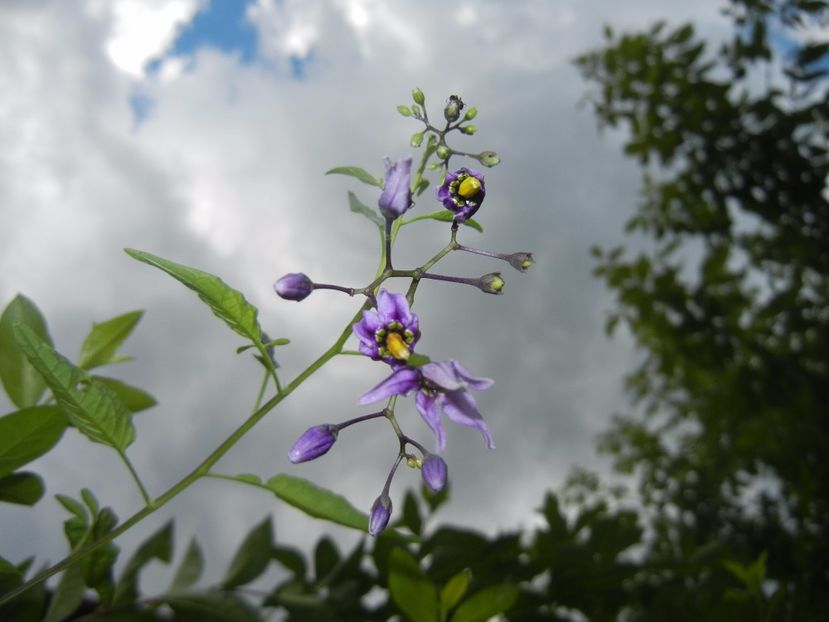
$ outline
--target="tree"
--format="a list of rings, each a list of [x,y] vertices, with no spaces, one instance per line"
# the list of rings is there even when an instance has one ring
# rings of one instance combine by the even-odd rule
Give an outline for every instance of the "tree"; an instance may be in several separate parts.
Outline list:
[[[644,354],[641,366],[626,379],[639,414],[618,417],[602,442],[623,471],[640,475],[642,501],[654,515],[654,542],[645,555],[652,562],[675,568],[661,578],[651,572],[641,587],[642,605],[672,609],[683,619],[713,619],[705,614],[719,597],[720,572],[682,572],[684,562],[716,552],[748,564],[768,559],[769,591],[778,585],[776,608],[763,614],[793,620],[829,618],[829,460],[829,360],[829,203],[827,197],[829,118],[828,96],[829,40],[808,34],[829,20],[829,5],[824,1],[731,0],[728,11],[735,25],[733,37],[716,50],[697,36],[691,24],[672,29],[660,23],[644,33],[616,36],[608,29],[608,48],[583,55],[576,62],[585,77],[600,87],[591,103],[601,123],[630,130],[624,150],[643,164],[642,200],[626,228],[645,241],[638,250],[596,249],[597,272],[616,293],[618,306],[608,320],[610,331],[620,322],[628,328]]]

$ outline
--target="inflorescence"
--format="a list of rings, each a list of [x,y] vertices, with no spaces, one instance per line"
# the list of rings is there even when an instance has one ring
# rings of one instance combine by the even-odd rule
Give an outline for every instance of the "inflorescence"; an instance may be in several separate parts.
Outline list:
[[[436,274],[428,271],[450,251],[463,251],[505,261],[518,271],[525,272],[533,265],[533,255],[527,252],[499,253],[460,245],[456,240],[460,224],[481,227],[471,218],[480,208],[486,195],[485,175],[466,166],[449,172],[449,162],[453,156],[472,158],[488,168],[497,165],[500,160],[492,150],[474,154],[454,150],[446,143],[446,136],[454,130],[471,136],[478,128],[468,123],[478,115],[475,108],[467,108],[459,96],[451,95],[444,108],[445,125],[441,130],[429,122],[423,92],[416,88],[412,94],[414,105],[398,107],[399,113],[422,122],[426,128],[412,136],[409,144],[416,149],[428,138],[419,167],[413,172],[412,158],[385,162],[385,178],[373,184],[383,188],[377,204],[382,220],[375,213],[370,217],[384,223],[381,270],[370,284],[361,288],[315,283],[303,273],[289,273],[275,282],[274,289],[282,299],[302,301],[316,289],[329,289],[366,297],[362,318],[353,325],[359,353],[389,366],[390,375],[359,398],[358,406],[388,400],[384,409],[336,424],[324,424],[311,427],[295,441],[289,453],[290,462],[299,463],[315,459],[330,451],[342,429],[368,420],[384,418],[391,423],[399,442],[398,452],[381,493],[371,507],[368,530],[374,537],[386,528],[392,513],[390,486],[398,466],[404,459],[409,467],[420,468],[424,484],[433,492],[440,492],[447,483],[447,465],[443,459],[403,432],[395,416],[395,407],[399,396],[413,396],[417,411],[435,435],[437,453],[444,450],[446,442],[441,415],[459,424],[477,429],[490,449],[494,448],[494,440],[469,390],[482,391],[492,386],[493,380],[473,376],[455,358],[435,363],[415,349],[421,335],[419,319],[411,309],[420,281],[428,279],[473,286],[487,293],[502,294],[504,280],[499,272],[488,273],[477,279]],[[451,222],[449,243],[421,267],[406,270],[394,269],[392,262],[392,246],[401,225],[427,218]],[[428,164],[430,170],[442,169],[442,180],[436,191],[436,199],[449,213],[439,211],[405,221],[401,217],[414,206],[414,196],[422,194],[430,182],[423,176]],[[386,280],[397,277],[411,280],[406,294],[392,292],[381,286]],[[355,174],[352,169],[346,169],[363,181],[371,179],[368,173]],[[429,163],[434,154],[439,162]]]

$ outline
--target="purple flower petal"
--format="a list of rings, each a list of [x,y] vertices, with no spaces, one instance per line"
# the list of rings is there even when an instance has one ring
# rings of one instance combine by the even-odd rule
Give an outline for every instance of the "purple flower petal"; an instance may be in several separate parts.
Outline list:
[[[358,400],[358,405],[366,405],[394,395],[406,394],[418,389],[419,385],[420,375],[418,370],[407,367],[399,367],[389,376],[367,392]]]
[[[432,430],[436,437],[436,445],[439,452],[445,449],[446,442],[445,433],[443,429],[439,410],[436,401],[436,397],[428,395],[420,390],[416,396],[416,406],[423,419]]]
[[[439,492],[445,487],[447,478],[447,466],[443,459],[436,455],[432,454],[428,454],[423,460],[421,469],[422,477],[427,486],[435,493]]]
[[[489,388],[494,384],[491,379],[474,377],[458,362],[452,358],[448,360],[440,362],[428,363],[422,367],[422,373],[425,378],[446,391],[453,391],[470,387],[479,390],[484,390]]]
[[[476,428],[480,431],[484,438],[488,448],[495,449],[494,441],[488,427],[482,417],[472,396],[464,390],[458,390],[445,393],[441,396],[440,400],[443,411],[446,416],[454,422],[464,426]]]
[[[412,205],[412,193],[410,188],[412,159],[410,157],[393,163],[386,159],[386,172],[383,190],[378,202],[379,209],[385,218],[395,219],[407,211]]]

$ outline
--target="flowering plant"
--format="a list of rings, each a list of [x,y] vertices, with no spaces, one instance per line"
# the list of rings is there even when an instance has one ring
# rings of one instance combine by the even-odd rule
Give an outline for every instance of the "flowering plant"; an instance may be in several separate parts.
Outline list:
[[[439,454],[447,445],[441,417],[480,431],[488,448],[495,448],[492,435],[470,391],[491,388],[492,380],[476,377],[455,359],[434,361],[418,350],[423,328],[412,307],[422,281],[433,280],[474,287],[486,293],[501,294],[505,283],[499,271],[472,278],[435,273],[432,268],[450,252],[460,251],[498,259],[524,273],[533,263],[532,253],[501,253],[464,246],[458,240],[460,228],[483,230],[472,217],[481,209],[486,193],[484,174],[467,167],[450,168],[453,157],[469,158],[488,168],[500,162],[495,152],[466,153],[449,146],[446,138],[453,132],[470,135],[477,130],[470,122],[478,113],[453,94],[443,110],[445,124],[438,128],[429,120],[422,91],[413,90],[413,105],[397,107],[403,115],[420,121],[424,127],[410,138],[410,146],[424,149],[416,167],[411,157],[385,161],[384,179],[352,165],[331,169],[327,173],[349,175],[380,190],[376,210],[363,204],[349,192],[350,206],[377,226],[381,239],[379,266],[373,279],[361,288],[317,282],[301,272],[287,273],[274,283],[274,292],[284,300],[302,302],[317,290],[335,290],[364,301],[333,344],[290,382],[283,383],[275,352],[290,341],[268,337],[259,324],[257,309],[238,291],[213,275],[140,250],[126,249],[129,256],[163,271],[195,292],[220,320],[248,342],[237,351],[253,350],[265,374],[252,414],[195,468],[162,494],[152,495],[126,453],[135,438],[131,415],[156,403],[150,395],[124,383],[89,373],[91,369],[125,359],[117,351],[141,318],[141,312],[131,312],[94,326],[75,364],[54,349],[42,315],[32,301],[18,295],[0,316],[0,379],[11,401],[21,410],[1,418],[0,467],[0,501],[14,487],[16,502],[32,505],[44,494],[40,476],[18,469],[51,449],[70,426],[94,441],[112,448],[118,454],[143,501],[143,508],[121,522],[85,488],[79,501],[59,494],[59,501],[74,517],[66,523],[72,552],[63,560],[27,580],[0,557],[0,571],[7,570],[14,576],[10,591],[0,595],[0,606],[68,567],[50,607],[49,619],[58,619],[61,608],[68,609],[87,586],[98,591],[102,604],[115,605],[121,593],[134,593],[135,575],[123,579],[128,585],[113,590],[112,568],[118,551],[112,541],[203,478],[219,478],[261,488],[314,517],[322,518],[376,535],[386,529],[393,512],[389,486],[401,462],[420,470],[425,488],[437,493],[447,485],[448,463]],[[367,515],[352,507],[344,498],[293,475],[277,475],[265,481],[254,475],[231,475],[215,471],[215,464],[249,431],[307,379],[335,356],[351,354],[365,356],[388,368],[388,377],[354,398],[360,406],[387,400],[382,409],[337,423],[316,423],[297,439],[288,453],[292,464],[317,459],[330,451],[344,429],[370,420],[387,419],[398,438],[396,453],[382,489]],[[393,249],[401,228],[424,219],[448,224],[449,242],[421,265],[404,269],[394,266]],[[400,396],[413,396],[416,409],[436,437],[434,453],[403,432],[396,413]],[[426,171],[435,171],[439,178],[434,199],[442,209],[405,218],[430,185]],[[392,280],[408,280],[405,292],[393,291]],[[241,580],[232,573],[225,585]],[[345,349],[352,337],[358,349]],[[151,558],[144,552],[138,567]],[[274,395],[265,400],[269,386]]]

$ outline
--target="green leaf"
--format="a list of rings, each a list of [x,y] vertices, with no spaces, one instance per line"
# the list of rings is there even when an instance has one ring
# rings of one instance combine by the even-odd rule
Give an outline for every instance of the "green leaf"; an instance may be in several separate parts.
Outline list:
[[[290,339],[284,338],[279,338],[263,344],[261,345],[265,348],[267,348],[286,345],[290,343]],[[248,344],[237,348],[236,353],[240,354],[245,351],[256,346],[252,344]]]
[[[179,622],[257,622],[261,619],[253,608],[234,596],[217,593],[178,595],[163,598],[164,602],[170,606],[175,614],[175,619]]]
[[[40,477],[33,473],[27,472],[17,472],[0,478],[0,502],[31,506],[41,499],[45,492],[45,487]]]
[[[13,330],[18,343],[30,361],[44,378],[72,424],[92,441],[108,445],[122,452],[130,445],[134,438],[134,432],[129,411],[115,393],[102,384],[90,379],[85,371],[75,366],[54,350],[33,331],[25,325],[18,323]],[[81,390],[77,385],[82,382],[88,382],[87,389]]]
[[[372,209],[361,202],[354,193],[349,191],[348,195],[350,210],[365,217],[382,229],[384,226],[384,219],[380,216]]]
[[[347,175],[353,177],[366,184],[382,188],[383,186],[383,180],[375,178],[375,177],[362,168],[354,166],[346,166],[342,167],[336,167],[329,170],[325,173],[326,175],[335,174]]]
[[[287,569],[294,573],[294,575],[304,581],[306,571],[305,558],[297,549],[289,547],[283,547],[278,545],[273,548],[272,554],[274,559]]]
[[[83,600],[85,588],[85,574],[88,561],[84,559],[70,566],[64,572],[52,596],[49,608],[43,622],[59,622],[66,619],[79,607]]]
[[[158,268],[165,272],[198,294],[199,298],[209,306],[215,315],[224,321],[232,330],[256,343],[261,343],[261,328],[257,320],[258,310],[249,303],[241,293],[228,285],[218,277],[203,271],[167,260],[149,253],[128,248],[124,251],[133,258]]]
[[[147,539],[136,551],[127,563],[124,568],[115,590],[115,595],[113,600],[114,604],[125,604],[133,602],[138,598],[138,576],[142,568],[151,560],[156,559],[168,564],[172,558],[173,540],[173,525],[171,520],[154,534]]]
[[[45,342],[52,344],[44,318],[32,301],[19,293],[8,305],[0,318],[0,380],[10,400],[19,408],[26,408],[36,404],[48,385],[27,358],[14,337],[13,330],[14,324],[21,323],[26,325]]]
[[[201,576],[204,566],[204,560],[202,551],[195,538],[193,538],[190,543],[186,552],[179,565],[175,575],[167,591],[169,593],[174,593],[181,592],[189,588],[195,584]]]
[[[130,412],[134,414],[153,407],[157,405],[157,402],[153,396],[141,389],[113,378],[94,375],[90,377],[96,381],[105,386],[117,395]]]
[[[317,583],[322,583],[337,567],[340,561],[340,554],[334,542],[328,537],[324,536],[318,542],[314,552],[315,574]]]
[[[362,531],[367,531],[368,525],[368,516],[358,510],[342,496],[320,487],[306,480],[283,474],[270,478],[266,484],[280,499],[313,517],[326,520]]]
[[[442,210],[426,214],[417,216],[402,222],[402,225],[410,224],[419,221],[429,219],[445,222],[451,222],[455,216],[450,210]],[[483,228],[478,222],[470,218],[463,222],[462,224],[470,227],[483,234]]]
[[[450,622],[485,622],[494,616],[507,611],[514,603],[518,596],[518,588],[511,584],[502,584],[488,587],[478,592],[459,605]]]
[[[436,587],[420,568],[416,560],[404,549],[398,547],[391,552],[389,563],[389,589],[393,600],[404,614],[413,622],[438,622],[439,618],[437,591]]]
[[[66,418],[57,406],[34,406],[0,417],[0,477],[5,476],[49,451],[60,439],[68,424]]]
[[[417,535],[421,535],[422,529],[422,521],[418,505],[414,494],[410,491],[408,491],[404,499],[403,508],[403,524],[413,533]]]
[[[81,347],[78,363],[80,367],[88,370],[99,366],[128,360],[124,357],[116,358],[116,351],[131,333],[142,316],[144,311],[133,311],[94,325],[86,337]]]
[[[229,567],[222,585],[224,589],[231,589],[250,582],[260,576],[267,568],[272,558],[273,534],[270,518],[268,517],[250,531],[247,535],[237,551]]]
[[[448,613],[461,599],[466,594],[471,577],[471,571],[467,568],[458,573],[449,579],[442,589],[440,595],[441,610]]]

